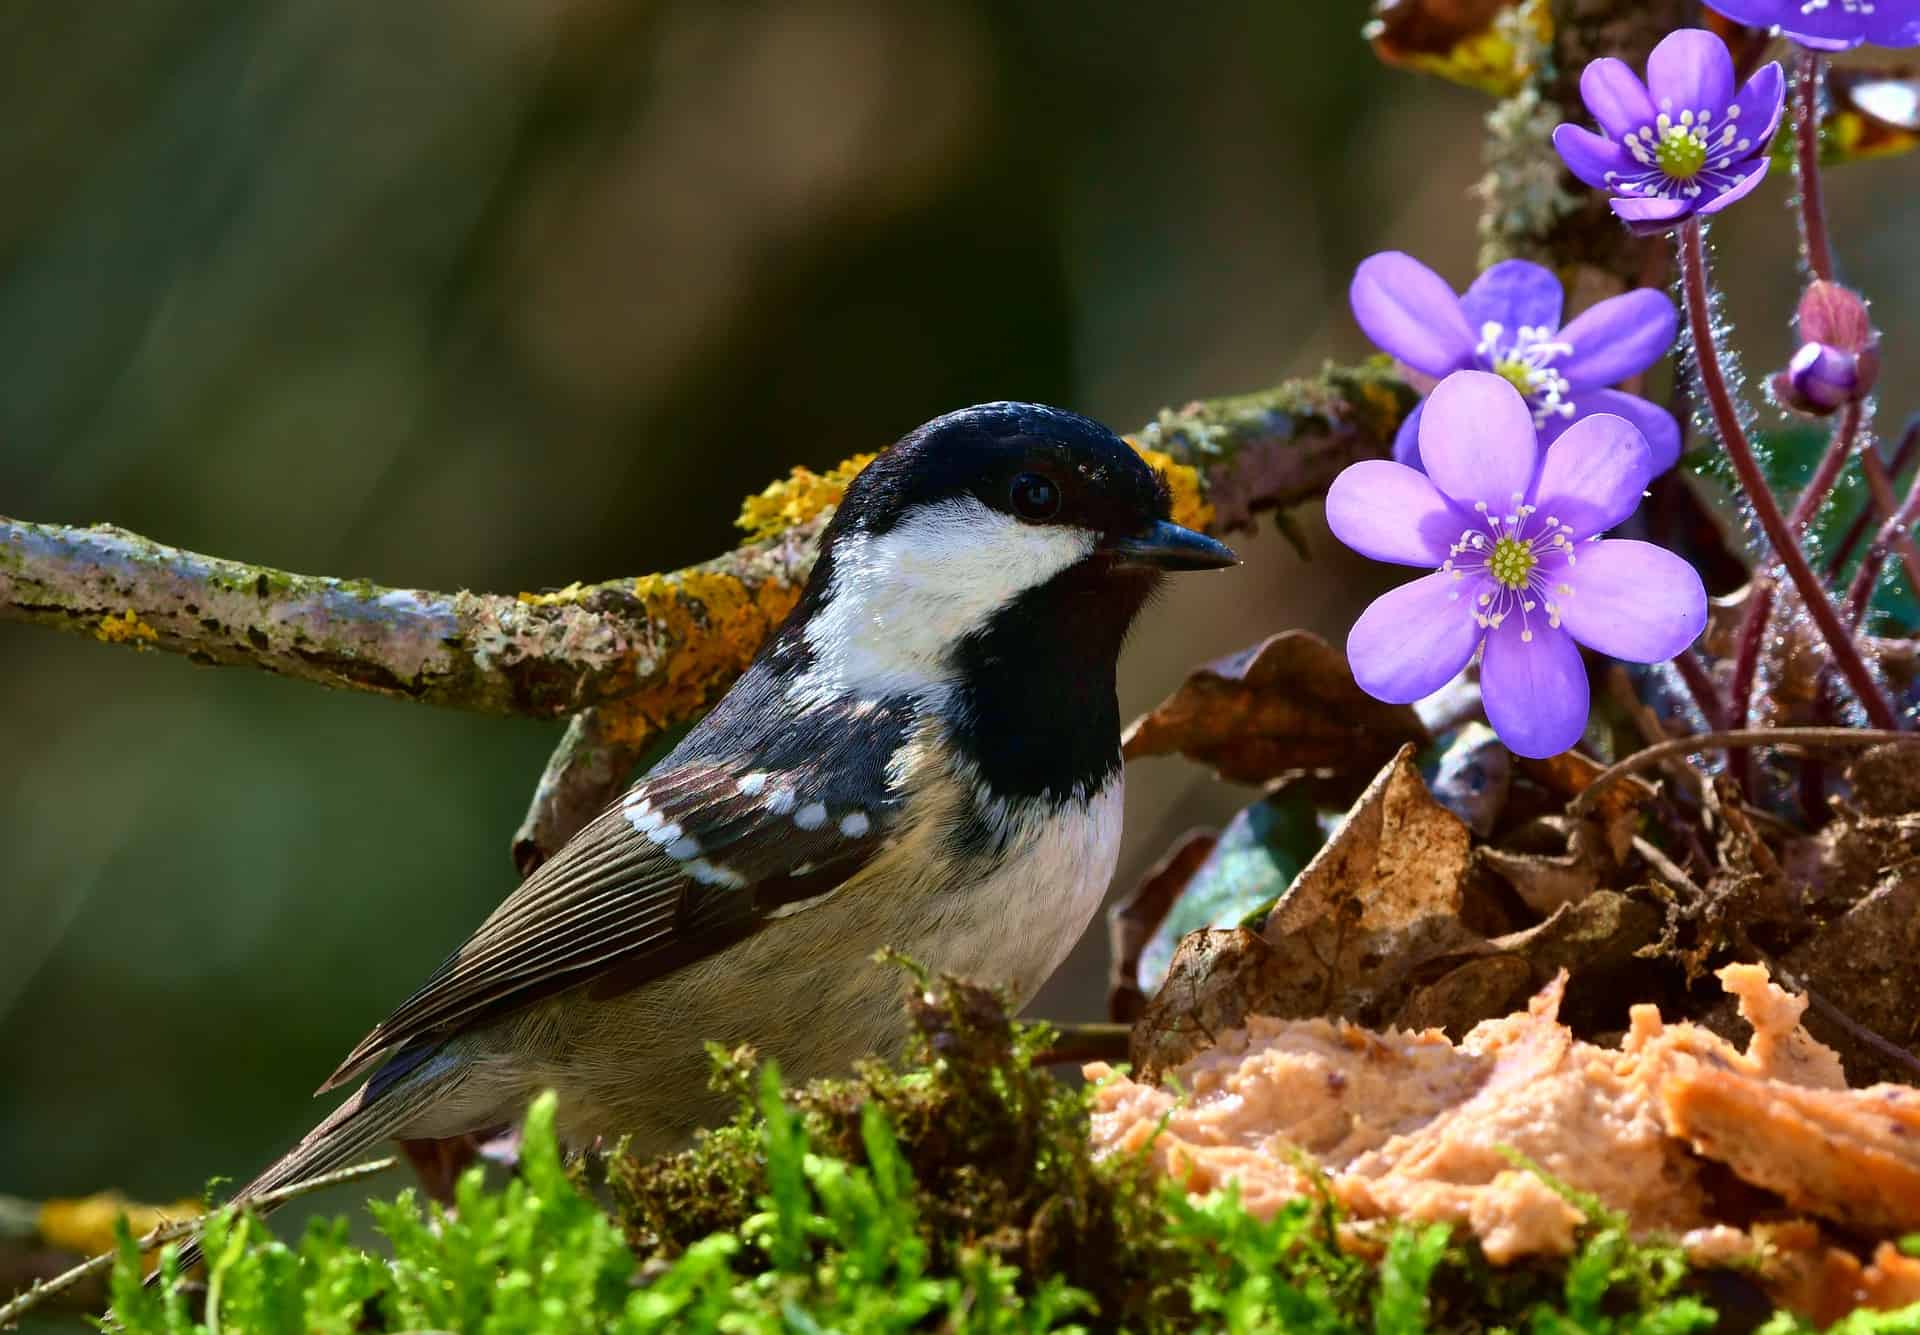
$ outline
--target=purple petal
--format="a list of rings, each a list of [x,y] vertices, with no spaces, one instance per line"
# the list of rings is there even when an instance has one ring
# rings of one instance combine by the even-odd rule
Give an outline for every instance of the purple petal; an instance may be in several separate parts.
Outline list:
[[[1710,0],[1710,7],[1735,21],[1764,29],[1779,26],[1785,34],[1800,44],[1822,50],[1843,50],[1870,41],[1878,45],[1902,45],[1906,42],[1885,40],[1888,35],[1897,37],[1900,28],[1907,24],[1920,25],[1920,20],[1894,16],[1895,4],[1883,3],[1877,15],[1862,15],[1836,3],[1808,12],[1806,7],[1791,0]]]
[[[1606,413],[1625,418],[1639,429],[1646,441],[1650,453],[1652,475],[1660,476],[1678,461],[1681,450],[1680,428],[1671,413],[1645,399],[1616,390],[1588,390],[1578,396],[1576,410],[1579,417],[1595,413]]]
[[[1790,6],[1797,8],[1791,0],[1707,0],[1707,8],[1739,23],[1762,29],[1769,29],[1784,21]]]
[[[1343,544],[1374,560],[1433,568],[1446,562],[1450,547],[1471,523],[1422,474],[1401,464],[1385,460],[1366,460],[1349,466],[1338,475],[1327,492],[1325,511],[1330,530]]]
[[[1372,696],[1391,703],[1411,703],[1437,691],[1467,665],[1483,634],[1472,614],[1473,601],[1483,581],[1455,580],[1449,572],[1436,572],[1395,589],[1375,600],[1358,618],[1347,639],[1348,658],[1357,683]]]
[[[1358,266],[1350,287],[1350,303],[1357,323],[1376,345],[1420,372],[1439,377],[1471,364],[1476,341],[1452,289],[1432,270],[1404,253],[1388,251],[1369,257]]]
[[[1558,603],[1564,629],[1580,642],[1604,654],[1629,661],[1647,663],[1666,661],[1682,651],[1698,637],[1707,622],[1707,597],[1699,575],[1688,562],[1664,548],[1640,541],[1610,540],[1580,546],[1576,563],[1560,577],[1574,589]]]
[[[1541,513],[1569,525],[1576,540],[1595,536],[1624,521],[1636,508],[1653,474],[1649,449],[1641,433],[1626,419],[1604,413],[1583,417],[1564,431],[1546,450],[1533,502]]]
[[[1615,58],[1600,58],[1588,63],[1580,79],[1580,92],[1586,107],[1611,140],[1623,140],[1637,129],[1654,124],[1656,112],[1646,87],[1624,62]]]
[[[1552,628],[1537,613],[1524,624],[1518,617],[1508,617],[1501,626],[1488,632],[1480,674],[1481,691],[1488,719],[1501,741],[1512,751],[1524,757],[1543,758],[1556,755],[1577,744],[1584,730],[1590,707],[1588,683],[1577,646],[1567,633]],[[1530,642],[1521,638],[1531,632]]]
[[[1911,5],[1899,6],[1889,3],[1882,6],[1878,13],[1867,21],[1867,40],[1875,45],[1898,48],[1920,46],[1920,14]]]
[[[1424,467],[1420,459],[1418,433],[1425,405],[1425,399],[1418,401],[1396,432],[1392,453],[1394,461],[1424,474]]]
[[[1655,235],[1668,230],[1675,224],[1693,211],[1693,205],[1688,201],[1659,197],[1632,197],[1610,199],[1611,210],[1625,222],[1636,235]]]
[[[1704,215],[1717,213],[1734,202],[1744,197],[1757,187],[1768,171],[1770,160],[1762,157],[1745,168],[1746,174],[1738,183],[1699,206],[1699,212]]]
[[[1573,391],[1610,385],[1646,370],[1669,351],[1677,330],[1677,313],[1673,302],[1662,290],[1643,288],[1601,301],[1577,317],[1561,331],[1557,340],[1571,345],[1572,350],[1553,364],[1568,381]]]
[[[1763,154],[1774,136],[1780,120],[1785,98],[1784,76],[1779,62],[1769,62],[1750,77],[1733,103],[1737,116],[1730,109],[1729,114],[1739,129],[1740,137],[1748,141],[1745,152],[1750,155]]]
[[[1562,288],[1558,279],[1545,267],[1527,260],[1513,259],[1497,263],[1480,274],[1459,301],[1470,328],[1478,333],[1487,322],[1499,323],[1509,336],[1516,327],[1527,326],[1551,330],[1559,328],[1562,309]]]
[[[1470,512],[1478,501],[1503,510],[1515,495],[1523,496],[1530,490],[1539,456],[1531,409],[1516,389],[1500,376],[1478,371],[1460,371],[1445,379],[1427,399],[1420,431],[1421,454],[1426,472],[1443,494]]]
[[[1634,171],[1637,166],[1618,145],[1582,127],[1569,123],[1563,123],[1555,128],[1552,138],[1553,145],[1571,172],[1587,185],[1600,189],[1611,189],[1609,175]]]
[[[1716,124],[1732,99],[1735,90],[1733,61],[1722,39],[1708,30],[1693,28],[1674,31],[1655,46],[1647,62],[1647,85],[1655,107],[1678,120],[1682,111],[1709,111]]]

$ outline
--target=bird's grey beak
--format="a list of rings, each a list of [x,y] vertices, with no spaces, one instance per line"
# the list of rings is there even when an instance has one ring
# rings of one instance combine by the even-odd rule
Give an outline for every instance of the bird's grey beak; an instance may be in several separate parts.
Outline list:
[[[1203,570],[1224,568],[1239,564],[1239,558],[1229,547],[1213,538],[1167,521],[1156,521],[1143,532],[1103,543],[1101,550],[1114,556],[1122,564],[1142,565],[1167,570]]]

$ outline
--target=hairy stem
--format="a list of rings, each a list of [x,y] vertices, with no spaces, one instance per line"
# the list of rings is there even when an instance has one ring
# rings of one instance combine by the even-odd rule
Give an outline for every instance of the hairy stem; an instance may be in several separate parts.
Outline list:
[[[1694,650],[1690,647],[1674,658],[1672,663],[1710,729],[1721,730],[1728,726],[1726,704],[1720,697],[1711,678]]]
[[[1886,515],[1877,515],[1870,506],[1858,514],[1829,554],[1823,574],[1827,580],[1834,580],[1844,568],[1876,518],[1884,522]],[[1897,479],[1907,468],[1920,448],[1920,418],[1908,425],[1886,468],[1887,477]]]
[[[1688,219],[1680,230],[1679,255],[1683,289],[1701,385],[1735,474],[1765,534],[1786,569],[1828,647],[1835,662],[1875,726],[1889,731],[1897,726],[1895,714],[1879,684],[1873,678],[1765,482],[1720,366],[1710,307],[1704,243],[1698,217]]]
[[[1846,598],[1846,614],[1853,625],[1861,624],[1871,594],[1889,553],[1899,550],[1916,592],[1920,594],[1920,553],[1915,547],[1912,530],[1920,520],[1920,476],[1916,476],[1904,501],[1894,515],[1886,520],[1870,545],[1856,572]]]
[[[1795,160],[1800,194],[1798,210],[1804,259],[1816,279],[1833,281],[1834,268],[1824,207],[1823,189],[1819,159],[1820,106],[1824,72],[1824,54],[1805,47],[1799,49],[1793,86],[1792,107],[1795,137]]]
[[[1771,582],[1756,578],[1750,602],[1737,633],[1735,659],[1729,686],[1729,710],[1725,726],[1744,727],[1750,715],[1752,691],[1761,649],[1776,600]],[[1836,424],[1828,447],[1787,519],[1793,534],[1802,535],[1823,506],[1853,448],[1863,414],[1860,403],[1848,403]],[[1751,752],[1739,751],[1729,756],[1730,771],[1750,799],[1754,797]]]

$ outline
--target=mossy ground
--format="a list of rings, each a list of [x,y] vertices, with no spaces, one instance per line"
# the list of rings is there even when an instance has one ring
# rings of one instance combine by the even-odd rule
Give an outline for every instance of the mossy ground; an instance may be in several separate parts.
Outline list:
[[[374,1330],[701,1332],[1176,1330],[1363,1332],[1397,1335],[1432,1329],[1674,1333],[1711,1328],[1728,1293],[1708,1289],[1671,1247],[1633,1242],[1602,1210],[1569,1263],[1494,1270],[1444,1228],[1342,1229],[1330,1206],[1309,1199],[1263,1222],[1227,1194],[1196,1200],[1149,1179],[1139,1163],[1090,1158],[1084,1097],[1031,1064],[1046,1031],[1012,1023],[991,993],[958,984],[913,995],[914,1044],[901,1067],[872,1064],[852,1079],[787,1090],[743,1053],[720,1056],[716,1074],[742,1095],[742,1115],[685,1154],[643,1163],[614,1153],[599,1172],[562,1163],[545,1100],[529,1116],[517,1180],[489,1192],[476,1171],[461,1184],[455,1212],[424,1211],[410,1194],[371,1207],[394,1256],[373,1258],[348,1244],[345,1221],[317,1222],[291,1247],[250,1217],[216,1216],[209,1229],[205,1294],[183,1290],[168,1256],[160,1289],[144,1289],[130,1241],[113,1280],[114,1319],[135,1335],[231,1331],[319,1335]],[[1849,1318],[1848,1332],[1920,1332],[1919,1308]],[[1801,1331],[1791,1316],[1773,1316],[1767,1335]]]

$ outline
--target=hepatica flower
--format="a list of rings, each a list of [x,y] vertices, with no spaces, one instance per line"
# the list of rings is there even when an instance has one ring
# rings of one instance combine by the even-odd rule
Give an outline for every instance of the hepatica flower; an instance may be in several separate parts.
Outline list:
[[[1879,367],[1879,334],[1872,326],[1864,301],[1855,293],[1835,282],[1816,280],[1809,284],[1799,304],[1797,322],[1802,343],[1785,369],[1769,380],[1777,398],[1789,408],[1813,416],[1827,415],[1847,403],[1863,400],[1874,387]]]
[[[1373,342],[1399,360],[1424,389],[1457,370],[1476,369],[1500,375],[1526,399],[1542,444],[1549,444],[1583,416],[1602,411],[1629,419],[1649,441],[1656,475],[1670,467],[1679,456],[1680,432],[1671,415],[1649,401],[1606,387],[1644,371],[1666,354],[1676,335],[1676,312],[1669,296],[1649,287],[1601,301],[1562,328],[1562,286],[1547,268],[1522,260],[1507,260],[1484,271],[1464,294],[1457,296],[1438,274],[1403,252],[1382,252],[1360,263],[1349,290],[1355,319]],[[1395,440],[1394,458],[1419,469],[1423,401],[1404,422]]]
[[[1713,215],[1752,191],[1768,171],[1767,149],[1780,120],[1785,84],[1778,62],[1768,63],[1736,91],[1731,57],[1720,38],[1702,29],[1683,29],[1664,38],[1650,54],[1644,85],[1620,59],[1602,58],[1588,64],[1580,81],[1582,98],[1604,133],[1600,135],[1569,123],[1556,127],[1552,141],[1570,170],[1585,183],[1615,194],[1610,206],[1636,233],[1651,234],[1666,230],[1694,214]]]
[[[1647,443],[1630,421],[1605,413],[1582,418],[1542,453],[1536,446],[1531,411],[1517,390],[1501,376],[1466,370],[1446,378],[1428,399],[1418,441],[1427,474],[1385,459],[1357,463],[1343,471],[1329,491],[1326,508],[1331,531],[1345,544],[1374,559],[1434,570],[1388,593],[1367,608],[1348,635],[1348,657],[1359,686],[1383,701],[1409,704],[1445,686],[1483,648],[1479,680],[1488,720],[1507,747],[1525,757],[1548,757],[1575,745],[1584,730],[1591,699],[1578,645],[1631,662],[1662,662],[1685,649],[1706,625],[1704,586],[1690,564],[1664,549],[1639,541],[1595,539],[1631,514],[1654,471]]]
[[[1708,0],[1709,7],[1737,22],[1765,29],[1777,28],[1800,45],[1822,50],[1843,50],[1865,43],[1889,47],[1920,46],[1920,5],[1913,0]]]

